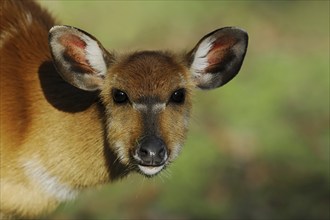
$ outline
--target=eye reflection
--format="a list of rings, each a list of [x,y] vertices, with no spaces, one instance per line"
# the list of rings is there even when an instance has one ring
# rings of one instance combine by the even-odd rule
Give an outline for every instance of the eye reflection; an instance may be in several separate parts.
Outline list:
[[[120,104],[127,103],[128,101],[128,97],[126,93],[118,89],[113,89],[112,92],[113,101],[118,104]]]
[[[178,104],[182,104],[185,100],[185,89],[181,88],[182,89],[179,89],[173,92],[170,98],[170,102]]]

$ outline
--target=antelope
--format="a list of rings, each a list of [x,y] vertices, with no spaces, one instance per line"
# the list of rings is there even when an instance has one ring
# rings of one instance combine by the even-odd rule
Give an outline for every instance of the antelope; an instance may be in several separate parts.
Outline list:
[[[244,30],[234,27],[220,28],[204,36],[189,53],[177,53],[166,51],[139,51],[127,53],[116,53],[107,51],[98,40],[87,32],[71,26],[59,25],[49,13],[33,1],[22,1],[6,0],[1,2],[1,40],[0,44],[1,62],[1,160],[0,192],[1,218],[17,217],[31,218],[55,209],[59,203],[75,198],[83,189],[118,180],[132,172],[137,172],[148,177],[155,176],[171,164],[178,155],[186,138],[192,106],[192,97],[195,89],[209,90],[222,86],[236,76],[240,69],[247,50],[248,36]]]

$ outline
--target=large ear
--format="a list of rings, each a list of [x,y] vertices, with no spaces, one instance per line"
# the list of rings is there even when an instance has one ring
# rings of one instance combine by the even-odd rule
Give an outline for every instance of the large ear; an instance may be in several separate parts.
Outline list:
[[[49,44],[54,63],[57,70],[64,80],[76,87],[84,90],[91,91],[98,90],[102,86],[107,70],[109,61],[111,58],[109,54],[93,36],[83,31],[73,27],[67,26],[55,26],[49,30]]]
[[[243,62],[247,48],[248,42],[248,36],[246,32],[240,29],[232,27],[226,27],[214,31],[208,34],[201,39],[192,51],[187,54],[188,64],[190,65],[190,69],[193,79],[195,80],[196,86],[202,89],[211,89],[222,86],[234,78],[239,71]]]

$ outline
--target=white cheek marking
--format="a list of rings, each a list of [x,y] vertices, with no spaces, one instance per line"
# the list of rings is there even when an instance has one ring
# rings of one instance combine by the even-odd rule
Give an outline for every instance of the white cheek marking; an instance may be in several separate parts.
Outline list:
[[[44,192],[53,197],[54,197],[60,201],[72,200],[73,199],[78,195],[79,191],[72,188],[60,182],[57,177],[51,175],[42,165],[39,161],[35,159],[31,159],[31,160],[26,161],[23,163],[24,171],[25,169],[25,174],[28,176],[32,183],[36,183],[37,184],[41,187]]]
[[[182,149],[182,145],[180,144],[175,144],[173,148],[170,156],[169,161],[172,161],[178,156]]]
[[[209,65],[207,57],[207,55],[209,52],[211,48],[214,41],[211,37],[204,40],[200,44],[195,54],[195,56],[193,62],[191,66],[191,70],[194,77],[200,77],[203,72],[208,65]]]
[[[188,129],[189,127],[190,120],[189,116],[185,116],[184,119],[184,125],[185,129]]]
[[[190,124],[190,120],[191,114],[190,115],[191,110],[190,109],[186,109],[185,113],[183,115],[183,122],[184,128],[187,130],[188,129]]]
[[[114,144],[114,147],[117,154],[118,158],[122,163],[127,164],[129,163],[129,159],[126,155],[125,146],[123,143],[124,142],[119,141]]]

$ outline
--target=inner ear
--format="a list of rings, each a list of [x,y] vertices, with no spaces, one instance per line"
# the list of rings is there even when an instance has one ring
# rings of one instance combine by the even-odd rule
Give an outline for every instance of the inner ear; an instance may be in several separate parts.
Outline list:
[[[188,61],[193,79],[195,80],[196,86],[202,89],[212,89],[224,85],[237,75],[243,62],[245,56],[248,43],[248,36],[246,32],[240,29],[231,27],[228,27],[216,30],[203,37],[196,46],[187,56]]]
[[[68,26],[54,26],[49,33],[49,44],[55,66],[58,72],[64,80],[81,89],[91,91],[100,89],[103,83],[104,78],[106,74],[111,56],[93,36],[79,29]]]
[[[88,62],[86,52],[87,43],[84,41],[82,39],[75,35],[69,34],[66,35],[62,36],[59,38],[59,42],[66,48],[63,55],[65,60],[72,64],[71,69],[75,72],[87,73],[92,74],[97,71],[99,71],[95,68],[92,68],[92,65]]]

